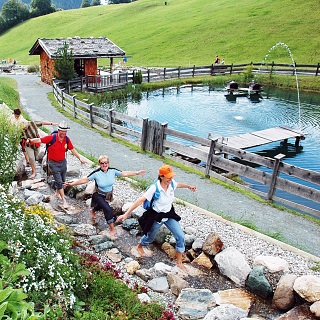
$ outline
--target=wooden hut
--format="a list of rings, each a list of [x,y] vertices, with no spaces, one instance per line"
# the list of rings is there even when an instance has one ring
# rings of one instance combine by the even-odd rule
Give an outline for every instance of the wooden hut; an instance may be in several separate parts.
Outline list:
[[[74,68],[79,77],[89,75],[98,75],[98,67],[97,58],[110,58],[110,70],[113,70],[114,62],[114,58],[125,58],[125,52],[106,37],[101,37],[95,38],[91,37],[87,38],[75,37],[73,38],[59,38],[53,39],[39,38],[29,51],[29,55],[40,55],[40,63],[41,79],[42,81],[51,85],[54,74],[54,61],[60,57],[57,54],[59,48],[63,48],[66,42],[70,51],[72,49],[72,56],[74,60]]]

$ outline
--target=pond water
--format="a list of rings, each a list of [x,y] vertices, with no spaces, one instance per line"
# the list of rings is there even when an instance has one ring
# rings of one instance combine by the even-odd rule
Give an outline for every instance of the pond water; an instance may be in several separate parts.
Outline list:
[[[261,99],[251,100],[246,97],[237,97],[235,101],[228,101],[225,96],[226,92],[223,87],[193,86],[186,86],[178,88],[168,88],[155,91],[151,93],[143,93],[142,99],[137,102],[126,102],[125,111],[128,115],[140,118],[147,117],[151,120],[156,120],[160,122],[168,122],[168,127],[202,137],[207,137],[209,132],[218,136],[229,137],[279,126],[286,126],[301,130],[306,134],[306,139],[301,141],[298,150],[294,144],[296,139],[290,139],[286,149],[279,141],[247,150],[272,158],[281,152],[286,155],[284,162],[303,168],[320,172],[320,163],[319,159],[320,153],[320,94],[300,93],[300,103],[299,105],[297,92],[264,88]],[[248,181],[253,188],[264,190],[266,186],[260,186],[256,182]],[[305,204],[319,210],[320,206],[316,204]],[[308,201],[302,199],[298,202],[304,203]]]

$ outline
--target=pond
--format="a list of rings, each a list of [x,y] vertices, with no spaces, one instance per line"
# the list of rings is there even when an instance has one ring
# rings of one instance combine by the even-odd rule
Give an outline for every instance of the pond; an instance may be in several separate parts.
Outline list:
[[[218,136],[229,137],[279,126],[284,126],[302,130],[307,137],[300,142],[300,147],[296,148],[294,139],[288,141],[287,147],[283,146],[280,141],[249,149],[248,151],[272,158],[279,153],[286,154],[284,162],[303,168],[320,172],[319,150],[320,146],[320,95],[309,93],[300,93],[300,104],[298,100],[297,92],[278,90],[271,88],[264,88],[260,99],[251,100],[246,97],[238,97],[233,101],[228,101],[225,96],[226,92],[223,87],[193,86],[186,86],[178,88],[168,88],[154,91],[150,93],[143,93],[142,99],[137,102],[126,102],[125,108],[121,107],[128,115],[140,118],[147,117],[151,120],[156,120],[160,122],[168,122],[168,127],[181,131],[206,138],[211,133]],[[253,181],[247,181],[252,187],[266,192],[265,187]],[[320,206],[316,204],[305,204],[319,210]],[[309,202],[301,198],[298,202],[302,203]],[[290,195],[280,195],[291,200]]]

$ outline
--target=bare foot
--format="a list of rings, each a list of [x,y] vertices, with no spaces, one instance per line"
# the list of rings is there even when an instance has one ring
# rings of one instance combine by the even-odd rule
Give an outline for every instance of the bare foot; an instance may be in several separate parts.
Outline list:
[[[182,270],[187,273],[188,273],[188,269],[181,263],[177,263],[177,266]]]
[[[30,179],[34,179],[36,176],[36,174],[32,174],[29,178]]]
[[[90,210],[89,210],[92,216],[92,219],[96,219],[96,217],[95,210],[91,208]]]
[[[61,199],[61,197],[59,193],[55,193],[54,196],[54,198],[59,199]]]
[[[63,205],[63,209],[69,209],[70,207],[71,206],[67,203],[64,203]]]
[[[138,244],[136,248],[138,252],[140,255],[141,256],[143,256],[145,253],[143,248],[141,244]]]

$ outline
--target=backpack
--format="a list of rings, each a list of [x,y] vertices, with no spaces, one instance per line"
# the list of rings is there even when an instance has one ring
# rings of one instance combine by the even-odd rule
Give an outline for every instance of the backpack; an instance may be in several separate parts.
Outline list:
[[[155,185],[156,189],[156,190],[151,200],[152,201],[150,201],[146,199],[143,204],[143,208],[146,210],[152,208],[152,204],[154,200],[158,200],[160,196],[160,192],[157,185],[157,179],[153,184]],[[171,183],[172,188],[174,188],[174,185],[172,180]],[[146,189],[147,190],[153,185],[149,185]]]
[[[55,143],[56,139],[57,139],[57,135],[58,131],[56,130],[52,132],[51,135],[53,136],[50,142],[46,144],[46,153],[48,153],[48,148]],[[68,146],[69,141],[69,137],[67,135],[66,138],[66,142]],[[68,147],[66,150],[67,153],[68,149]]]
[[[51,172],[48,163],[48,152],[49,147],[55,143],[57,138],[57,135],[58,131],[56,130],[51,133],[52,137],[52,138],[50,142],[46,144],[46,147],[45,154],[43,155],[47,154],[47,157],[45,157],[44,155],[43,159],[42,166],[45,171],[47,175],[47,179],[51,174]],[[66,139],[67,147],[69,142],[69,137],[67,136],[66,135]],[[68,147],[66,150],[67,153],[68,149]]]

